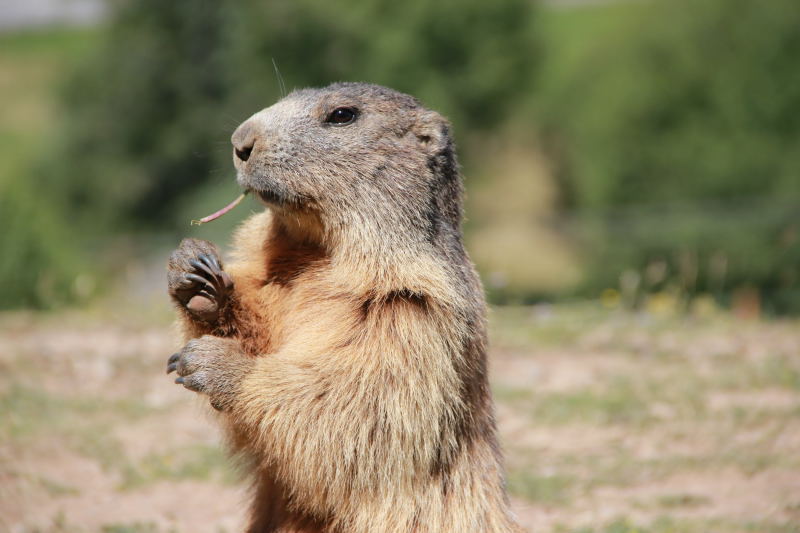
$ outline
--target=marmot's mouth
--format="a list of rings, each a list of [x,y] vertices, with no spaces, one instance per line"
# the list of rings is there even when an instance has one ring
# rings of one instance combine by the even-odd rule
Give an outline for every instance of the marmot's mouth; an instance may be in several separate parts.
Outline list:
[[[236,177],[239,185],[251,191],[262,203],[268,207],[297,208],[303,208],[307,203],[308,199],[292,190],[285,184],[276,179],[269,174],[256,177],[241,174]]]
[[[264,189],[266,190],[256,190],[254,191],[261,201],[269,205],[283,205],[288,203],[287,199],[281,194],[273,190]]]

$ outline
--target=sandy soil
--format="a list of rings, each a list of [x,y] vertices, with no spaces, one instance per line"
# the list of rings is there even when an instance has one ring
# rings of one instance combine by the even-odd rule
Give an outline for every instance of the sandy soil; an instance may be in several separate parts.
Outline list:
[[[493,312],[492,376],[515,510],[529,531],[633,532],[700,531],[800,531],[800,330],[796,321],[741,322],[725,317],[703,320],[642,317],[554,308],[546,314],[518,309]],[[118,316],[100,311],[48,315],[10,314],[0,319],[0,531],[139,532],[239,531],[248,493],[219,448],[219,436],[203,402],[164,376],[164,360],[175,348],[166,310]]]

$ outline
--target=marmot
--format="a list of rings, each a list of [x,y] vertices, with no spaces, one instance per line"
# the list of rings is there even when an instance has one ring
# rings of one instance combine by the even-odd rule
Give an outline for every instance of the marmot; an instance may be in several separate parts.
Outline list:
[[[405,533],[445,532],[464,533],[520,531],[509,511],[487,377],[485,307],[482,287],[461,241],[462,184],[448,122],[412,97],[381,86],[359,83],[336,83],[325,88],[297,90],[239,125],[232,137],[238,185],[256,194],[268,209],[246,220],[234,236],[233,260],[224,271],[216,248],[205,240],[185,239],[168,263],[169,292],[178,307],[187,344],[168,361],[168,372],[177,371],[179,384],[208,396],[219,413],[232,449],[252,464],[255,492],[248,532]]]

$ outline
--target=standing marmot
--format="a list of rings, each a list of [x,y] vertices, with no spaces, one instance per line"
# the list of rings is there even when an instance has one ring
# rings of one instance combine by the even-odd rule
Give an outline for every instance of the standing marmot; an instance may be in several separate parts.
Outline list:
[[[232,136],[239,185],[255,193],[270,209],[247,220],[236,234],[233,261],[224,272],[214,244],[192,239],[184,240],[169,260],[169,292],[178,305],[188,344],[167,363],[184,387],[207,395],[218,410],[233,449],[251,463],[256,486],[249,532],[404,532],[518,532],[507,503],[486,372],[485,306],[480,283],[464,249],[461,236],[462,186],[448,124],[441,116],[422,107],[416,99],[383,87],[357,83],[338,83],[323,89],[299,90],[244,122]]]

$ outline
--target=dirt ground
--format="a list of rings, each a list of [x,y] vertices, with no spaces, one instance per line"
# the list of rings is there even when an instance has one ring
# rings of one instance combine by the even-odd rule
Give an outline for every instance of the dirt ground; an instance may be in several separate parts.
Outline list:
[[[492,314],[492,375],[500,432],[507,459],[509,484],[518,517],[531,532],[617,533],[634,532],[800,532],[800,324],[796,321],[739,321],[718,312],[700,319],[603,311],[593,304],[496,309]],[[164,362],[175,347],[166,306],[115,313],[104,309],[54,314],[0,314],[0,532],[236,532],[241,527],[248,492],[219,447],[219,437],[203,401],[174,384],[164,373]]]

